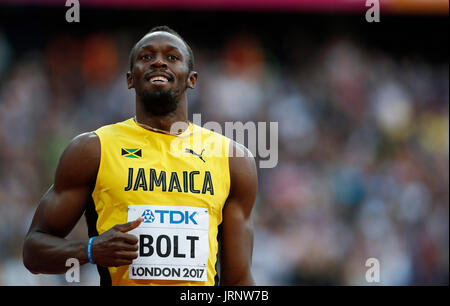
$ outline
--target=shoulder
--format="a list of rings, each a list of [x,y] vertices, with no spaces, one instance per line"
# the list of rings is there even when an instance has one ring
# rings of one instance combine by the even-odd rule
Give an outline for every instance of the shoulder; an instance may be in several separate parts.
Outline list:
[[[69,144],[67,148],[78,149],[85,148],[83,149],[88,149],[94,147],[96,147],[99,143],[98,136],[96,132],[93,131],[80,134],[73,138]]]
[[[252,153],[248,148],[241,144],[231,139],[230,138],[229,149],[229,156],[233,158],[237,157],[238,158],[243,158],[246,162],[255,164],[255,160],[253,155]]]
[[[229,148],[229,153],[230,173],[234,172],[235,173],[244,173],[244,172],[248,174],[256,177],[257,173],[255,159],[253,155],[250,150],[243,145],[236,142],[230,139]]]
[[[99,136],[93,132],[87,132],[74,137],[64,151],[59,160],[55,176],[55,189],[64,188],[68,185],[74,187],[77,185],[91,184],[95,183],[96,176],[100,161],[101,152]]]
[[[100,145],[99,136],[94,132],[88,132],[75,136],[71,141],[65,150],[62,156],[63,158],[66,154],[68,158],[69,157],[76,158],[77,155],[83,158],[90,157],[94,157],[91,155],[95,155],[100,152]]]

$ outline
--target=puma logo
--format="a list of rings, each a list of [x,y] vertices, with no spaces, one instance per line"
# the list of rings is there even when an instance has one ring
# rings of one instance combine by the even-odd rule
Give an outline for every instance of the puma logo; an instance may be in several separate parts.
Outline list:
[[[197,153],[192,150],[193,149],[186,148],[186,153],[194,154],[192,155],[199,157],[204,163],[205,161],[202,156],[202,155],[205,150],[204,148],[199,155],[198,153]]]

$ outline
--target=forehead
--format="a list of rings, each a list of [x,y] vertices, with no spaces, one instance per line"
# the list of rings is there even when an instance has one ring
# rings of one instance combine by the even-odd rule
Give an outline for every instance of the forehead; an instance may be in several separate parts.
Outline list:
[[[144,48],[149,47],[166,47],[175,48],[182,52],[185,57],[188,56],[188,51],[186,46],[184,42],[178,37],[170,33],[162,31],[156,31],[158,32],[153,32],[146,35],[137,43],[135,51],[138,52]]]

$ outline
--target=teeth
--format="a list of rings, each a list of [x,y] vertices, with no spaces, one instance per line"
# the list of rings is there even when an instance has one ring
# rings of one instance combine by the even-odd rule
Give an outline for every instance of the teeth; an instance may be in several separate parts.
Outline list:
[[[160,76],[156,76],[154,77],[153,77],[149,80],[152,82],[157,81],[168,82],[168,79],[166,77]]]

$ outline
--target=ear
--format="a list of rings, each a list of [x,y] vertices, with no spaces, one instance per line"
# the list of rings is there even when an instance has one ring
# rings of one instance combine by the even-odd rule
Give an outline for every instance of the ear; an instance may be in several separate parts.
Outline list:
[[[198,73],[194,71],[191,71],[189,74],[187,82],[187,87],[193,89],[195,88],[196,82],[198,77]]]
[[[133,78],[131,73],[129,70],[126,75],[127,82],[128,88],[129,89],[134,88]]]

